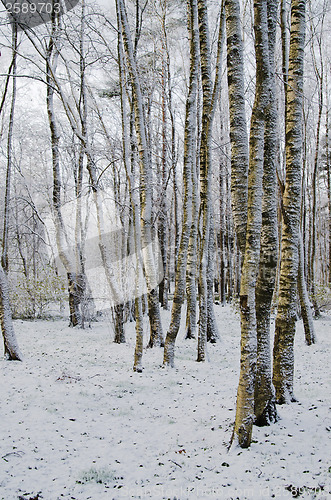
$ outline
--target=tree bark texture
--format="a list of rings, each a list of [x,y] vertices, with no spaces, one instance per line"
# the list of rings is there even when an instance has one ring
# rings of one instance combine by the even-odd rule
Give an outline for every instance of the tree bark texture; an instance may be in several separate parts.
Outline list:
[[[53,179],[53,194],[52,199],[57,245],[60,259],[67,273],[68,282],[70,320],[70,326],[76,326],[80,323],[80,319],[78,295],[76,293],[77,284],[75,281],[76,269],[67,252],[68,244],[65,226],[62,215],[61,208],[61,186],[60,163],[59,144],[60,140],[54,108],[54,91],[55,77],[59,53],[56,43],[56,39],[58,32],[57,20],[53,18],[52,22],[51,33],[47,47],[46,62],[46,81],[47,85],[46,92],[46,101],[51,140]]]
[[[247,126],[245,106],[244,71],[243,50],[242,31],[239,0],[225,0],[227,43],[227,70],[229,102],[230,124],[231,158],[231,188],[232,208],[233,218],[240,250],[242,255],[244,254],[246,241],[247,209],[248,169],[249,159]]]
[[[142,239],[142,251],[147,287],[149,291],[153,290],[157,282],[156,265],[152,245],[152,174],[146,134],[146,128],[143,105],[143,99],[138,71],[136,63],[124,0],[117,0],[117,7],[122,28],[122,33],[128,70],[131,81],[136,134],[137,138],[140,167],[140,191]],[[151,327],[156,328],[155,336],[163,337],[159,306],[158,302],[150,313],[154,315]]]
[[[251,443],[252,429],[255,418],[254,408],[255,398],[255,383],[257,352],[257,326],[255,293],[260,259],[260,244],[262,221],[262,188],[264,153],[265,111],[269,102],[269,62],[268,39],[267,6],[267,0],[254,0],[254,20],[256,67],[256,82],[255,99],[252,112],[250,131],[250,148],[248,180],[248,195],[246,241],[240,288],[241,338],[241,355],[239,383],[237,397],[236,416],[233,437],[234,443],[238,443],[241,448],[249,447]]]
[[[313,317],[311,305],[307,289],[305,276],[304,263],[304,255],[303,240],[300,232],[298,245],[299,253],[298,281],[298,291],[300,303],[302,319],[303,319],[304,328],[306,344],[309,345],[315,344],[316,340]]]
[[[278,255],[278,231],[277,208],[277,178],[276,174],[278,138],[277,127],[278,123],[276,99],[275,63],[275,46],[277,15],[277,0],[267,0],[268,19],[269,87],[269,99],[265,111],[264,153],[263,176],[262,221],[259,273],[256,288],[257,349],[257,362],[255,388],[255,424],[260,426],[269,425],[277,420],[277,414],[275,402],[275,392],[272,382],[272,369],[270,343],[270,321],[272,300],[275,286]]]
[[[8,285],[7,276],[0,263],[0,320],[2,332],[4,343],[4,352],[5,358],[9,360],[13,360],[22,361],[22,356],[17,342],[12,320],[9,298],[9,289]]]
[[[195,166],[194,156],[196,137],[196,105],[198,70],[198,44],[197,21],[197,5],[196,0],[188,0],[188,26],[190,38],[190,73],[189,90],[186,104],[186,108],[184,140],[184,167],[183,172],[184,194],[182,234],[178,254],[175,279],[175,288],[169,329],[166,336],[163,361],[165,365],[174,366],[174,360],[175,342],[180,325],[182,305],[184,301],[185,291],[187,256],[192,223],[192,173]]]
[[[296,305],[298,270],[298,248],[300,221],[301,199],[302,146],[303,69],[305,34],[305,0],[292,0],[288,83],[286,91],[286,171],[285,188],[283,196],[283,218],[281,248],[281,265],[279,285],[279,299],[275,330],[273,369],[273,381],[276,391],[276,399],[279,404],[295,401],[293,390],[294,358],[294,342],[296,319]]]

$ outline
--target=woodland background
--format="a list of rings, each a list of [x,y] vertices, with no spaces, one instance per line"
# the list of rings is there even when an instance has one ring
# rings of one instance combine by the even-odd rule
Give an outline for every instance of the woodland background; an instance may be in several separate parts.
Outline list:
[[[1,51],[0,142],[2,250],[1,269],[1,318],[7,358],[21,359],[10,317],[35,320],[69,315],[71,327],[92,327],[98,316],[108,311],[114,326],[114,342],[124,343],[126,324],[134,319],[136,331],[134,371],[142,372],[144,316],[149,314],[149,347],[164,346],[164,365],[174,366],[176,338],[182,314],[186,314],[186,338],[197,338],[197,361],[206,361],[206,342],[218,342],[221,336],[214,313],[214,304],[231,303],[241,313],[242,351],[235,432],[241,447],[250,446],[253,421],[265,425],[278,420],[275,404],[293,402],[293,346],[296,318],[303,316],[308,345],[315,342],[313,321],[331,305],[331,185],[329,123],[330,97],[330,7],[328,1],[229,1],[119,0],[108,8],[84,0],[70,12],[32,30],[11,24],[3,11],[0,28]],[[270,314],[277,314],[273,377],[271,373]],[[266,388],[259,416],[256,377]],[[172,310],[167,333],[162,325],[160,308]],[[248,419],[241,411],[249,407]]]

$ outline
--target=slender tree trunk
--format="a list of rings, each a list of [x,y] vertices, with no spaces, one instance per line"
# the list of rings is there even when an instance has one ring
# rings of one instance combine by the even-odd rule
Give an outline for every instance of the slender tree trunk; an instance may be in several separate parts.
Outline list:
[[[199,197],[197,181],[197,166],[194,160],[192,171],[192,220],[191,231],[189,241],[187,261],[186,283],[187,303],[186,328],[186,339],[191,339],[196,337],[197,315],[197,251],[198,229],[199,203]],[[194,152],[193,157],[195,157],[196,149],[196,145],[194,145]]]
[[[304,266],[304,255],[303,240],[300,232],[298,245],[299,251],[299,256],[298,279],[298,290],[300,302],[302,318],[303,320],[305,334],[306,344],[311,345],[315,343],[316,341],[312,311],[306,284]]]
[[[245,448],[251,445],[252,427],[255,420],[254,406],[255,400],[255,383],[257,352],[257,324],[255,295],[260,255],[260,244],[262,221],[262,188],[264,153],[265,112],[269,102],[269,62],[267,0],[254,0],[254,22],[256,65],[256,82],[255,99],[252,112],[250,131],[250,150],[248,181],[248,197],[246,241],[240,288],[241,338],[241,359],[239,383],[237,397],[236,417],[233,435],[234,443],[238,443],[240,447]]]
[[[269,80],[269,100],[265,113],[263,181],[262,222],[260,261],[260,267],[256,290],[257,347],[257,360],[255,390],[255,423],[260,426],[269,425],[277,420],[277,414],[275,402],[275,392],[272,382],[272,369],[270,343],[270,325],[271,305],[275,286],[278,254],[277,190],[277,179],[276,175],[278,138],[277,127],[278,118],[277,114],[274,52],[275,46],[277,14],[277,0],[267,0],[268,18]]]
[[[207,341],[211,343],[216,343],[219,338],[219,333],[216,320],[214,309],[214,265],[215,249],[214,226],[213,216],[210,222],[210,229],[208,247],[208,253],[207,276]]]
[[[200,62],[202,85],[202,94],[203,98],[202,109],[200,156],[200,209],[202,220],[199,259],[199,325],[197,362],[205,362],[208,324],[214,324],[213,302],[208,297],[208,267],[210,235],[213,214],[212,209],[211,190],[212,168],[211,146],[213,123],[217,101],[219,97],[221,80],[221,65],[224,34],[224,5],[222,1],[219,29],[217,55],[215,80],[213,85],[211,73],[211,55],[208,20],[208,12],[206,3],[202,0],[198,0],[198,9],[200,52]]]
[[[140,166],[140,178],[141,216],[143,257],[147,286],[150,293],[157,285],[156,265],[152,247],[152,174],[147,142],[145,121],[143,107],[143,100],[138,72],[135,59],[130,30],[127,18],[127,14],[123,0],[117,0],[117,7],[122,27],[122,33],[128,69],[130,75],[132,88],[132,95],[135,119],[135,124],[138,146]],[[152,311],[148,314],[153,314],[153,318],[151,325],[155,330],[154,335],[163,341],[163,337],[158,298],[156,294],[156,301]]]
[[[194,156],[196,137],[196,103],[198,71],[198,45],[197,22],[197,5],[196,0],[188,0],[188,26],[190,38],[190,74],[189,89],[186,106],[184,149],[184,169],[183,173],[184,193],[182,234],[179,248],[175,279],[175,288],[169,329],[166,336],[164,354],[164,365],[174,366],[174,358],[175,342],[178,332],[180,324],[182,304],[184,302],[185,290],[187,255],[192,222],[192,174],[195,163]]]
[[[219,289],[220,303],[225,306],[226,300],[226,263],[228,259],[227,252],[226,239],[226,231],[227,227],[226,220],[226,204],[225,167],[226,169],[223,159],[220,164],[219,178],[220,188],[220,233],[219,237],[220,239],[219,243],[220,261],[220,291]]]
[[[168,232],[167,215],[167,178],[168,174],[167,161],[167,149],[168,145],[167,136],[168,127],[167,120],[167,98],[166,91],[167,83],[166,59],[169,58],[169,54],[167,44],[167,33],[166,29],[167,17],[167,6],[166,2],[160,2],[162,11],[161,28],[162,26],[162,59],[161,92],[161,107],[162,119],[161,132],[162,138],[161,173],[162,181],[161,204],[158,225],[158,230],[160,249],[163,267],[163,278],[159,286],[159,300],[164,310],[168,310],[168,286],[167,265],[167,236]]]
[[[235,276],[234,272],[236,259],[236,253],[234,254],[235,245],[234,244],[235,237],[234,235],[232,217],[231,198],[230,193],[231,189],[230,184],[231,184],[230,175],[228,171],[226,171],[227,201],[226,199],[227,211],[227,240],[226,242],[228,259],[227,262],[227,298],[228,302],[231,302],[234,296],[234,288]]]
[[[316,139],[314,163],[312,181],[312,237],[311,266],[311,293],[315,318],[320,318],[320,312],[316,297],[316,257],[318,240],[317,242],[317,229],[318,219],[317,215],[318,197],[318,186],[319,164],[320,133],[321,128],[323,105],[323,60],[321,50],[319,54],[320,60],[320,70],[318,70],[315,55],[314,56],[314,65],[315,73],[318,83],[318,115],[317,122]]]
[[[327,180],[328,202],[328,247],[329,251],[328,256],[328,283],[331,288],[331,172],[329,144],[329,110],[327,106],[326,121],[326,170]]]
[[[305,34],[305,0],[292,0],[290,46],[286,112],[286,173],[285,188],[283,196],[283,217],[279,299],[275,330],[273,373],[273,381],[276,391],[276,399],[279,404],[295,401],[293,390],[294,358],[294,341],[296,318],[296,301],[298,270],[298,249],[300,218],[301,194],[302,148],[302,118],[303,84],[303,69]]]
[[[127,96],[125,65],[122,32],[119,28],[118,37],[118,54],[120,78],[121,100],[122,136],[123,157],[124,165],[129,185],[132,211],[132,221],[136,262],[135,290],[134,309],[135,320],[136,342],[134,356],[133,370],[139,373],[142,372],[143,340],[143,321],[142,292],[141,288],[142,278],[140,274],[141,238],[140,215],[139,199],[134,188],[134,167],[135,163],[134,158],[132,135],[130,135],[130,128],[127,117],[126,94]],[[121,21],[119,7],[117,10],[118,27],[121,27]]]
[[[61,211],[61,186],[60,165],[59,142],[60,140],[54,108],[54,82],[59,54],[56,44],[56,38],[58,34],[57,19],[53,15],[51,33],[48,44],[46,58],[46,81],[47,85],[46,94],[46,100],[51,139],[53,175],[53,212],[55,221],[56,239],[60,259],[67,273],[69,298],[70,320],[70,326],[77,326],[81,321],[81,317],[79,308],[80,298],[78,292],[78,279],[75,266],[70,260],[69,256],[65,249],[68,247],[67,237]]]
[[[242,30],[240,15],[240,11],[239,0],[225,0],[226,23],[227,35],[227,68],[230,123],[231,159],[231,190],[233,219],[240,250],[243,256],[245,250],[247,217],[247,201],[248,171],[249,157],[248,146],[247,125],[245,107],[244,72]]]
[[[11,68],[12,82],[12,93],[11,104],[8,128],[7,143],[7,160],[6,183],[5,194],[4,213],[3,217],[4,221],[3,228],[2,253],[1,263],[4,271],[8,274],[8,247],[9,225],[10,203],[10,194],[11,186],[12,168],[13,138],[14,119],[16,99],[16,72],[17,50],[17,24],[13,22],[12,29],[12,64]]]

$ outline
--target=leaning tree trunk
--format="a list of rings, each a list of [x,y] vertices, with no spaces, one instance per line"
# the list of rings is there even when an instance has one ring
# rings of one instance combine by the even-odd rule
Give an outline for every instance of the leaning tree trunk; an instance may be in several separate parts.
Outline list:
[[[281,404],[295,401],[293,390],[294,360],[294,342],[296,319],[296,305],[298,270],[298,248],[300,221],[302,157],[302,115],[303,93],[303,74],[305,31],[305,0],[292,0],[290,46],[286,109],[286,173],[285,188],[283,196],[283,214],[280,281],[279,288],[279,301],[275,329],[273,372],[273,381],[276,391],[276,401]]]
[[[184,301],[185,292],[187,255],[192,222],[192,173],[195,165],[194,158],[196,135],[196,104],[198,73],[198,44],[197,21],[197,5],[196,0],[188,0],[188,26],[190,38],[190,73],[189,90],[186,105],[184,148],[184,168],[183,173],[184,193],[182,234],[179,248],[175,279],[175,288],[169,329],[166,335],[164,353],[164,364],[174,366],[174,356],[175,342],[178,332],[180,324],[182,305]]]
[[[0,320],[2,332],[4,343],[4,354],[7,360],[13,360],[22,361],[22,356],[19,349],[14,330],[13,325],[10,306],[9,297],[9,290],[7,277],[0,263]]]
[[[275,286],[278,254],[277,188],[277,178],[276,174],[277,162],[277,149],[278,145],[276,91],[274,51],[275,46],[277,15],[277,0],[268,0],[267,4],[268,12],[268,32],[269,66],[270,73],[269,80],[269,101],[265,115],[263,182],[262,221],[260,264],[259,274],[256,289],[257,346],[257,360],[255,390],[255,424],[260,426],[269,425],[277,420],[277,414],[275,402],[275,392],[272,382],[272,371],[270,341],[270,321],[272,300]]]
[[[255,100],[253,105],[250,132],[250,150],[248,180],[248,196],[246,241],[240,288],[241,340],[241,358],[239,383],[237,397],[236,416],[233,435],[233,442],[243,448],[249,447],[251,443],[252,429],[255,420],[254,405],[257,346],[257,324],[255,295],[260,256],[260,244],[262,220],[262,187],[264,152],[265,111],[269,101],[269,62],[268,39],[267,6],[266,0],[254,0],[254,22],[256,65],[256,81]]]

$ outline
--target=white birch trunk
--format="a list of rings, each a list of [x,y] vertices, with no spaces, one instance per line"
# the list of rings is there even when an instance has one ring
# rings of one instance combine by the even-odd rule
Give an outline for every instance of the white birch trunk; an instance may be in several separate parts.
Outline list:
[[[273,381],[276,391],[276,399],[279,404],[295,401],[293,389],[294,361],[294,340],[296,324],[296,304],[298,269],[298,251],[301,199],[301,174],[303,166],[302,155],[302,115],[303,93],[303,72],[305,33],[305,0],[292,0],[291,19],[290,51],[289,58],[288,83],[286,91],[286,173],[285,189],[283,196],[283,215],[279,301],[275,329],[273,369]]]
[[[150,158],[147,142],[146,133],[146,127],[143,106],[143,101],[139,76],[136,63],[124,0],[117,0],[117,7],[122,27],[122,33],[126,58],[131,81],[136,133],[137,137],[140,166],[141,219],[142,233],[142,250],[144,265],[147,287],[150,293],[154,289],[157,282],[156,264],[152,247],[152,176]],[[151,327],[154,331],[154,335],[162,341],[163,337],[158,298],[156,294],[152,295],[153,303],[153,311],[149,310],[150,316]]]
[[[298,245],[299,249],[299,257],[298,280],[298,290],[300,302],[301,309],[301,313],[303,321],[304,327],[306,344],[309,345],[315,344],[316,340],[313,317],[311,304],[308,293],[306,285],[305,273],[304,266],[304,253],[303,240],[300,232]]]
[[[247,217],[247,202],[248,170],[249,159],[247,125],[245,107],[244,72],[243,52],[242,29],[240,15],[240,7],[239,0],[225,0],[226,23],[227,35],[227,65],[228,87],[230,119],[231,163],[231,194],[233,219],[240,250],[243,256],[245,250]]]
[[[277,208],[277,180],[276,171],[277,165],[278,129],[278,121],[276,101],[275,59],[275,49],[277,14],[277,0],[267,0],[268,16],[268,38],[269,60],[269,101],[265,113],[265,133],[263,177],[262,224],[259,275],[256,290],[257,342],[257,363],[255,389],[255,424],[260,426],[269,425],[278,420],[275,402],[275,392],[272,382],[272,371],[270,341],[270,320],[272,300],[275,286],[278,255],[278,231]]]
[[[255,99],[252,114],[250,132],[250,155],[248,179],[248,197],[246,241],[240,288],[241,338],[241,358],[239,383],[237,396],[236,417],[233,436],[233,442],[243,448],[249,447],[251,443],[252,429],[255,418],[254,406],[255,400],[255,384],[257,349],[257,325],[255,292],[259,267],[261,230],[262,224],[262,188],[264,153],[265,112],[269,98],[269,61],[267,11],[267,0],[254,0],[254,20],[256,67],[256,84]]]
[[[13,360],[22,361],[22,355],[18,346],[13,326],[10,304],[9,299],[9,290],[7,277],[0,263],[0,320],[2,332],[4,343],[4,352],[5,358],[9,360]]]
[[[202,85],[203,104],[201,130],[200,159],[200,211],[202,215],[202,219],[199,262],[199,322],[198,345],[197,361],[201,362],[205,361],[206,353],[207,330],[208,322],[213,323],[213,302],[208,301],[208,283],[207,274],[209,255],[209,248],[212,212],[211,188],[212,168],[211,146],[213,122],[216,107],[220,92],[221,76],[221,62],[224,32],[224,5],[222,2],[219,30],[215,80],[212,84],[211,65],[211,53],[208,22],[208,12],[206,3],[202,0],[198,0],[199,40],[200,38],[200,62]]]
[[[174,358],[175,342],[178,332],[180,324],[182,304],[184,303],[187,255],[192,224],[192,175],[195,165],[194,156],[196,137],[196,103],[198,71],[198,44],[197,21],[197,5],[196,0],[188,0],[188,24],[190,39],[190,76],[189,89],[186,106],[184,149],[184,165],[183,178],[184,188],[183,221],[182,232],[178,255],[175,280],[175,287],[170,325],[165,339],[164,360],[164,365],[174,366]]]

